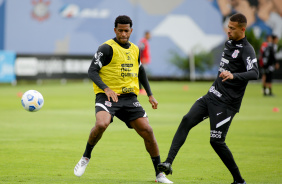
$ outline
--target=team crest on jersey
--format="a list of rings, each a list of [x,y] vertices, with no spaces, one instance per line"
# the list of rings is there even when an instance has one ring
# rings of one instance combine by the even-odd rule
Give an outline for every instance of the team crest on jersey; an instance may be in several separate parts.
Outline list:
[[[233,53],[232,56],[232,58],[237,58],[238,54],[239,54],[239,50],[236,49]]]
[[[105,101],[105,105],[109,107],[113,106],[112,105],[112,103],[108,101]]]

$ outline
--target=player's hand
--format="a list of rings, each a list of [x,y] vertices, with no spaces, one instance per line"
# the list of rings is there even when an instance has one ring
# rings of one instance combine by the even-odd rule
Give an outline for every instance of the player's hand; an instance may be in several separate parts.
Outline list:
[[[228,71],[222,71],[224,72],[220,72],[222,73],[218,76],[223,79],[222,82],[226,81],[228,79],[233,79],[234,78],[233,74]]]
[[[150,97],[149,95],[149,101],[152,105],[153,110],[154,109],[157,109],[158,103],[156,99],[151,95]]]
[[[275,66],[275,68],[277,71],[280,67],[279,63],[276,63]]]
[[[114,92],[114,91],[109,88],[105,88],[104,90],[106,95],[107,95],[108,99],[109,102],[111,97],[111,100],[112,98],[113,102],[118,102],[118,96],[119,96],[121,95]]]

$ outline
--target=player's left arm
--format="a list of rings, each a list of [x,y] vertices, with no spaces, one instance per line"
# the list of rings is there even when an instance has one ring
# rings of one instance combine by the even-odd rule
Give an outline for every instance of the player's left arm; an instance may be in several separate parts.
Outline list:
[[[223,79],[222,82],[226,81],[228,79],[232,80],[234,79],[244,81],[253,80],[257,80],[259,76],[259,72],[256,55],[254,50],[253,47],[247,46],[246,46],[243,51],[241,58],[243,60],[246,70],[246,72],[236,73],[232,73],[228,71],[220,72],[222,73],[218,76],[221,77]]]
[[[238,73],[233,73],[233,78],[239,80],[245,81],[252,80],[257,80],[259,77],[259,72],[257,60],[255,52],[252,46],[246,46],[243,51],[242,55],[242,59],[244,63],[246,70],[246,72]]]
[[[155,109],[157,109],[158,103],[157,101],[153,96],[149,83],[148,78],[147,78],[145,70],[140,61],[140,53],[139,56],[138,60],[139,66],[139,73],[138,78],[140,82],[146,91],[147,94],[149,98],[149,102],[152,104],[152,108]]]

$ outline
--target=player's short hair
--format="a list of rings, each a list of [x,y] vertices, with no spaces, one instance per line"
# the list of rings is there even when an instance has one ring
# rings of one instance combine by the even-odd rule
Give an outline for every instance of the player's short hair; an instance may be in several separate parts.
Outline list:
[[[115,19],[115,23],[113,24],[115,24],[115,28],[116,28],[118,24],[130,24],[130,26],[131,28],[133,24],[131,18],[129,16],[125,15],[121,15],[119,16]]]
[[[278,38],[278,36],[273,34],[272,36],[271,34],[272,39],[274,40]]]
[[[246,17],[242,14],[241,13],[237,13],[235,14],[230,17],[230,21],[234,22],[238,22],[238,25],[241,27],[246,27],[247,25],[247,21]]]

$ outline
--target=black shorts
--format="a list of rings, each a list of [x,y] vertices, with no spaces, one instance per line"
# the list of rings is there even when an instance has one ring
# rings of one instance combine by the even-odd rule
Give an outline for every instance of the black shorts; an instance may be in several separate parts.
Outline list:
[[[210,120],[210,139],[212,139],[220,141],[225,141],[226,136],[230,125],[233,118],[237,112],[233,110],[223,106],[216,104],[213,100],[208,97],[208,95],[205,95],[197,100],[186,115],[192,119],[192,127],[195,126],[202,121],[207,118],[211,119]]]
[[[106,111],[110,113],[112,118],[111,117],[111,122],[113,122],[113,117],[115,116],[121,120],[121,121],[125,122],[128,127],[129,128],[133,128],[130,126],[130,122],[137,119],[141,117],[147,117],[147,115],[145,111],[137,99],[137,96],[134,94],[128,94],[122,95],[118,97],[118,102],[113,102],[111,98],[111,101],[108,101],[106,94],[102,93],[97,93],[95,103],[96,113],[100,111]]]
[[[266,75],[265,82],[267,83],[271,83],[273,78],[273,72],[269,72],[264,75]]]
[[[266,84],[267,83],[271,83],[273,78],[273,73],[274,67],[272,66],[267,68],[262,68],[261,73],[262,74],[264,74],[266,78],[265,79]],[[270,68],[272,69],[269,69]]]

